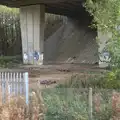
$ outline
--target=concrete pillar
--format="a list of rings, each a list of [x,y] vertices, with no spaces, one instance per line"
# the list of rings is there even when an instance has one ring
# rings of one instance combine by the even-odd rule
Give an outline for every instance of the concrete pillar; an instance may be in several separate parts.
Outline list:
[[[109,56],[109,53],[105,52],[107,51],[103,51],[107,44],[107,41],[111,38],[111,34],[110,33],[108,34],[103,34],[103,33],[98,31],[98,37],[99,43],[98,41],[99,46],[99,50],[98,50],[100,54],[99,55],[100,58],[99,63],[99,67],[102,68],[109,66],[108,65],[108,63],[106,62],[102,62],[104,61],[108,61],[110,60],[106,58]]]
[[[22,42],[23,59],[23,63],[26,64],[42,64],[43,62],[44,43],[44,34],[45,18],[45,6],[43,5],[33,5],[29,6],[25,6],[20,8],[20,20],[21,26]]]

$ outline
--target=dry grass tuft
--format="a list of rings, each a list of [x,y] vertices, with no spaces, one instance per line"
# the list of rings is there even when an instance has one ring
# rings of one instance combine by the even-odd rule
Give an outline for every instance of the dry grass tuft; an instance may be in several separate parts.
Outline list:
[[[44,120],[44,116],[45,112],[46,112],[45,107],[43,103],[43,99],[42,98],[41,93],[39,93],[36,91],[37,92],[32,92],[30,96],[30,99],[29,104],[27,107],[25,100],[25,98],[21,96],[17,97],[10,97],[7,95],[8,98],[5,104],[0,104],[0,120]],[[2,103],[2,99],[0,99],[1,100],[0,103]],[[1,95],[1,91],[0,93]]]

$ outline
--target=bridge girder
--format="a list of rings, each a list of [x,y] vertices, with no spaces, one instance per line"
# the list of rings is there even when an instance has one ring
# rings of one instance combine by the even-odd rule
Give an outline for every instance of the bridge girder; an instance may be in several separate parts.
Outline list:
[[[63,15],[72,17],[76,16],[74,17],[82,17],[82,18],[86,16],[86,14],[88,17],[88,13],[87,15],[85,10],[85,9],[82,5],[85,0],[0,0],[0,4],[5,5],[11,7],[16,7],[18,8],[22,6],[26,6],[40,4],[44,4],[46,9],[46,12],[49,13]]]

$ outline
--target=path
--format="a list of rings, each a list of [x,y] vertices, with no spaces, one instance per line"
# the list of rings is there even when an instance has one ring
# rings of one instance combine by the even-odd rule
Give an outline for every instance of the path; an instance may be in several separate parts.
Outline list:
[[[53,87],[52,88],[57,84],[62,83],[66,80],[70,78],[72,75],[76,74],[80,74],[82,75],[86,73],[89,74],[90,72],[94,72],[96,74],[102,72],[106,71],[105,70],[97,68],[96,66],[90,65],[85,65],[81,64],[83,65],[77,64],[63,64],[59,65],[54,65],[32,66],[25,66],[24,69],[25,70],[29,72],[30,82],[30,88],[35,89],[38,84],[41,89],[45,88],[49,88]],[[46,85],[42,85],[41,86],[40,81],[46,81],[44,80],[52,81],[56,81],[56,84]]]

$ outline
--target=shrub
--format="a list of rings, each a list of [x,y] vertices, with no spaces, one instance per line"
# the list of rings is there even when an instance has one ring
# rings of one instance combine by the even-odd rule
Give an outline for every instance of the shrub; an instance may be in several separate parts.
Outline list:
[[[1,32],[0,37],[0,55],[13,55],[20,54],[21,52],[21,44],[20,46],[21,41],[20,22],[19,16],[20,18],[19,13],[19,9],[11,8],[10,8],[0,5],[0,32],[1,30],[0,34]]]
[[[0,67],[4,68],[8,67],[6,68],[13,68],[15,65],[15,68],[18,64],[22,63],[22,57],[18,55],[19,56],[1,56],[0,59]]]
[[[29,104],[29,106],[26,105],[24,97],[20,96],[21,97],[13,97],[6,102],[6,103],[1,106],[0,107],[0,120],[44,120],[44,115],[46,110],[43,102],[40,95],[42,94],[36,92],[36,93],[34,92],[32,93],[31,94]]]
[[[73,89],[59,88],[54,88],[56,89],[47,90],[43,91],[43,93],[44,101],[47,107],[47,112],[45,116],[45,119],[48,120],[88,120],[88,112],[87,97],[87,93],[83,94],[79,94],[75,92],[77,90]]]
[[[103,82],[102,84],[105,73],[101,74],[102,73],[98,74],[84,73],[82,75],[76,74],[77,75],[72,75],[72,77],[68,80],[67,81],[65,84],[61,84],[56,87],[60,88],[58,87],[63,88],[90,88],[88,87],[97,88],[102,88],[102,87],[104,83]]]
[[[87,88],[92,87],[93,89],[95,88],[110,89],[119,89],[120,87],[120,69],[115,69],[115,70],[104,72],[106,73],[94,74],[86,74],[86,73],[82,75],[77,74],[72,76],[65,84],[61,84],[56,87],[59,88]]]
[[[7,56],[12,55],[22,54],[22,50],[21,37],[20,22],[20,18],[19,9],[14,8],[10,8],[5,6],[0,5],[0,56],[3,55]],[[59,15],[55,15],[46,13],[45,26],[45,40],[50,36],[62,25],[64,17]]]
[[[120,94],[117,92],[115,92],[114,94],[113,89],[117,89],[120,87],[119,84],[119,74],[120,70],[119,69],[117,70],[113,70],[112,72],[108,72],[97,74],[93,73],[95,74],[90,73],[88,74],[85,73],[81,75],[79,74],[73,75],[70,80],[68,80],[65,84],[61,84],[56,87],[57,88],[52,89],[48,89],[44,91],[43,92],[44,101],[45,103],[48,107],[47,112],[45,116],[46,120],[67,120],[65,119],[74,120],[87,120],[89,119],[88,114],[88,92],[85,88],[88,90],[89,86],[93,88],[93,120],[116,120],[120,118],[119,115],[120,106],[119,108],[120,98]]]
[[[116,69],[112,71],[107,73],[103,79],[103,88],[112,89],[119,89],[120,87],[120,69]]]

